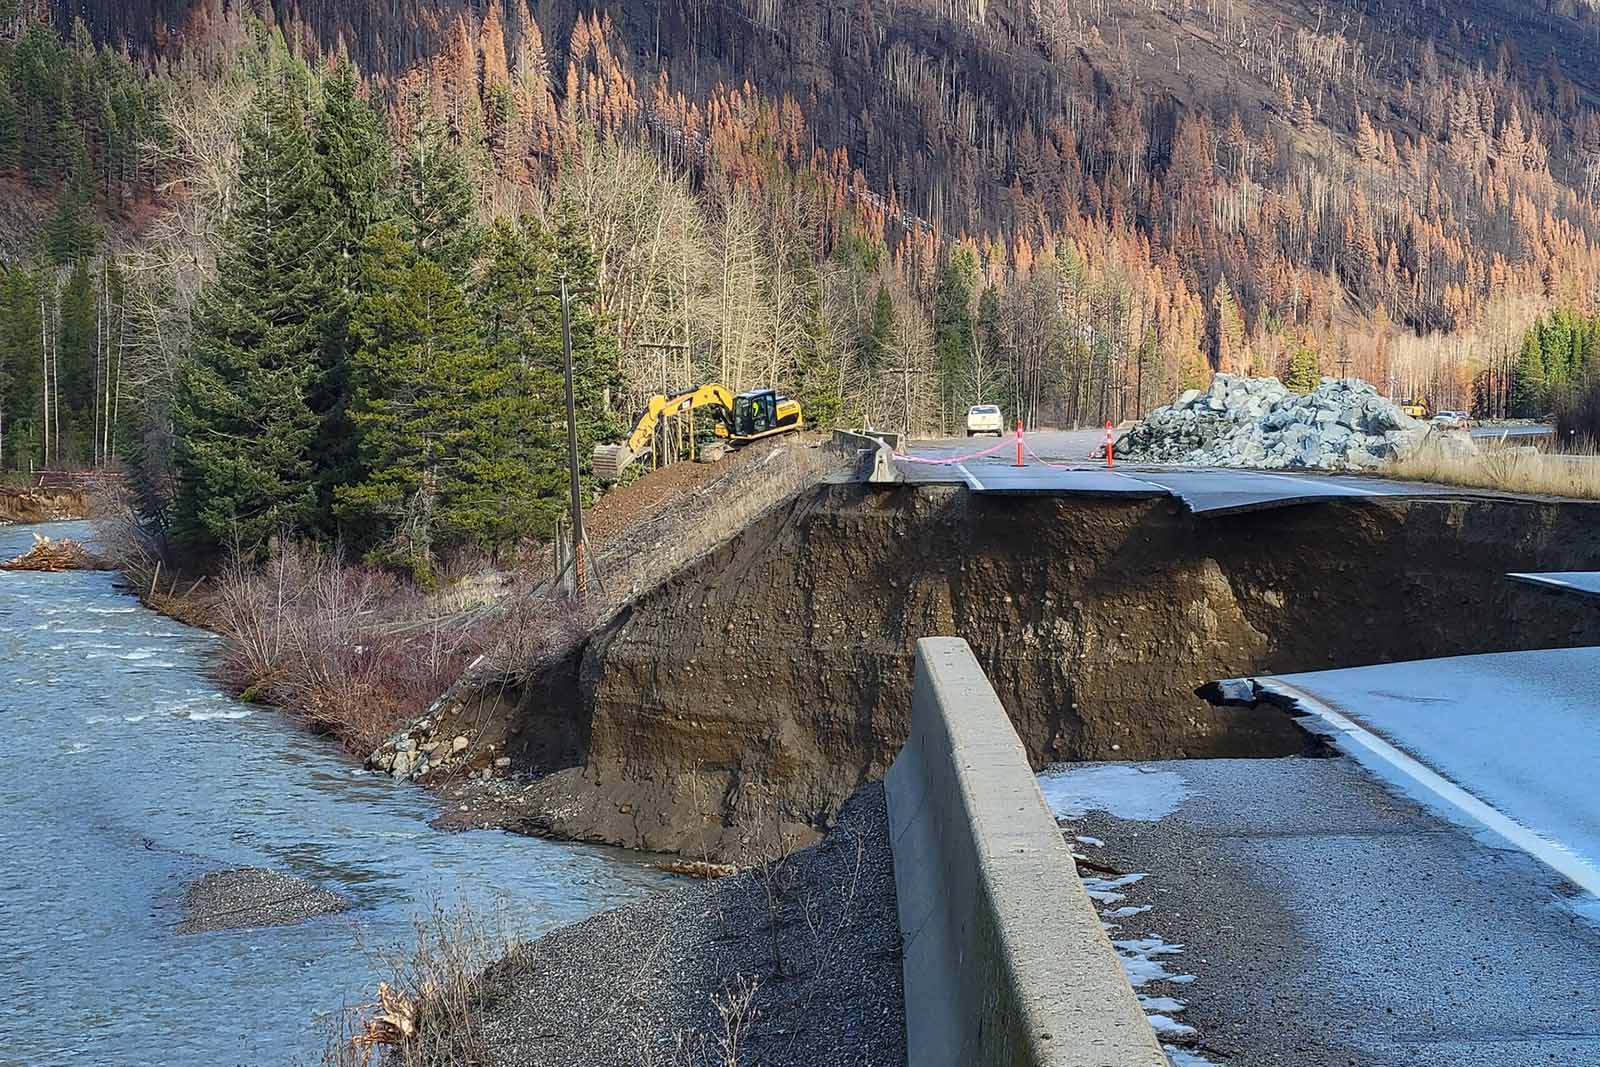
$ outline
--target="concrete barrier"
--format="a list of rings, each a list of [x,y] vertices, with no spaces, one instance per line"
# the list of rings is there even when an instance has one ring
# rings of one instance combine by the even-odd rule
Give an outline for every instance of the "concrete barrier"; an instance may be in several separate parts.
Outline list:
[[[889,483],[901,481],[901,477],[893,462],[893,451],[898,446],[899,434],[891,433],[835,429],[831,442],[832,446],[857,458],[856,479],[873,483]]]
[[[918,643],[911,735],[886,777],[904,965],[908,1061],[913,1067],[1048,1065],[1052,1067],[1165,1067],[1167,1060],[1118,962],[1004,709],[964,639],[930,637]]]

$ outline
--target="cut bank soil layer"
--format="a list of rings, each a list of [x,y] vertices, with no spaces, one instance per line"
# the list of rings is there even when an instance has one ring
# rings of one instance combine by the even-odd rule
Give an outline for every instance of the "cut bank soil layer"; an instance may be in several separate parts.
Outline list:
[[[803,495],[637,600],[566,659],[520,689],[482,694],[459,711],[479,726],[491,722],[516,771],[541,776],[501,813],[501,822],[535,832],[696,856],[739,859],[769,847],[751,827],[780,825],[791,840],[804,841],[828,825],[845,796],[886,769],[906,735],[915,640],[926,635],[957,635],[971,642],[1034,761],[1293,755],[1311,743],[1286,715],[1208,705],[1193,690],[1212,679],[1468,653],[1600,642],[1600,615],[1589,606],[1536,595],[1503,579],[1507,571],[1580,569],[1591,564],[1600,505],[1503,499],[1403,500],[1319,504],[1199,519],[1172,502],[978,496],[959,488],[828,486]]]

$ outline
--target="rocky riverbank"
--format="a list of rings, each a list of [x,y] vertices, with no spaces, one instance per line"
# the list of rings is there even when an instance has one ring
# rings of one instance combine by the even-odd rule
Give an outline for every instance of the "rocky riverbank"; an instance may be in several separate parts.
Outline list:
[[[884,792],[874,783],[850,799],[824,843],[718,881],[693,883],[547,935],[491,966],[481,979],[473,1060],[503,1067],[636,1067],[640,1064],[757,1063],[778,1067],[896,1067],[905,1063],[902,958]]]

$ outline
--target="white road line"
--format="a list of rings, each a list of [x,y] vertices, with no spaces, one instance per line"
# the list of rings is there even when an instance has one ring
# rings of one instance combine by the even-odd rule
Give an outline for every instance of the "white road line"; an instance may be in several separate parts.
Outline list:
[[[1386,777],[1401,776],[1421,790],[1459,812],[1463,817],[1497,834],[1514,847],[1535,858],[1587,892],[1600,897],[1600,869],[1561,844],[1499,811],[1359,724],[1299,688],[1279,680],[1256,679],[1258,688],[1291,700],[1299,708],[1318,719],[1326,728],[1322,732],[1369,768]]]
[[[981,491],[985,488],[978,478],[971,473],[966,467],[964,463],[957,463],[953,466],[962,474],[970,489],[974,491]]]

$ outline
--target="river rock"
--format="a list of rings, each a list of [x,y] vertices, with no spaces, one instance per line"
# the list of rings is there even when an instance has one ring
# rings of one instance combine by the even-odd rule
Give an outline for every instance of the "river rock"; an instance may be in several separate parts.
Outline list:
[[[468,738],[464,736],[456,736],[452,743],[452,753],[459,753],[465,751],[469,746]]]
[[[1119,458],[1210,466],[1264,468],[1363,469],[1414,448],[1427,429],[1363,380],[1326,378],[1308,395],[1295,394],[1275,378],[1244,378],[1217,373],[1206,391],[1188,390],[1173,404],[1151,412],[1116,443],[1115,452]],[[1456,447],[1472,449],[1471,441],[1463,435]]]

